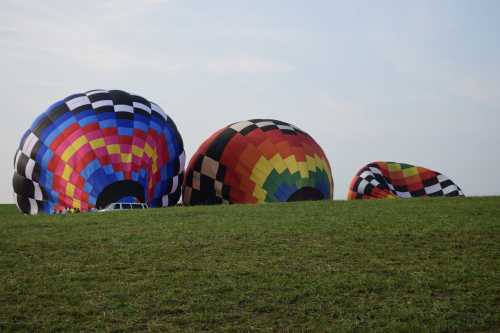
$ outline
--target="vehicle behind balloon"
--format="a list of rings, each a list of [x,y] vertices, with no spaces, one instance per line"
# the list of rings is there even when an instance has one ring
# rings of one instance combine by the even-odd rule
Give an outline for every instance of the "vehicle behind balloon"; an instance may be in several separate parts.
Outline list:
[[[140,209],[144,209],[149,208],[147,204],[145,203],[122,203],[116,202],[108,205],[104,208],[97,211],[100,212],[117,211],[121,210]]]

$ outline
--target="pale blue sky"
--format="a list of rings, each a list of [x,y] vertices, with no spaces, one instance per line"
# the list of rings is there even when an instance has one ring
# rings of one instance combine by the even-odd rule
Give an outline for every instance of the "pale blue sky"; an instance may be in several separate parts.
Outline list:
[[[257,117],[275,118],[293,123],[310,133],[324,149],[333,167],[336,199],[344,199],[350,179],[362,165],[375,160],[400,161],[428,167],[444,173],[461,186],[466,195],[496,195],[500,194],[500,62],[500,1],[473,1],[217,1],[152,0],[138,1],[7,1],[3,2],[0,14],[1,122],[0,202],[11,202],[12,159],[19,140],[34,118],[53,102],[70,94],[96,88],[121,89],[136,93],[160,104],[175,121],[184,139],[188,159],[202,141],[214,131],[232,122]]]

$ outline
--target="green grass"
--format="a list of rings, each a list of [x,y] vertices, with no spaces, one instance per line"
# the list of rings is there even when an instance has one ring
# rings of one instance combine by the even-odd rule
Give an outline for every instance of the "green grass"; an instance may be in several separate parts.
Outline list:
[[[172,332],[226,331],[231,332],[320,331],[351,332],[492,332],[500,329],[500,197],[458,199],[427,199],[339,202],[316,202],[238,206],[188,207],[66,216],[23,216],[11,205],[0,206],[0,332],[21,331],[53,332],[90,331],[130,332],[141,331]]]

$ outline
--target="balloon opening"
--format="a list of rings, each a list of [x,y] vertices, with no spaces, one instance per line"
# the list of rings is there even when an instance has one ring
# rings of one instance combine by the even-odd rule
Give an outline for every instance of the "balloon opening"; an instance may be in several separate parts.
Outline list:
[[[133,196],[125,196],[127,197],[123,197],[116,201],[116,202],[125,203],[139,203],[141,202],[137,197]]]
[[[111,203],[118,202],[124,202],[127,200],[126,202],[145,202],[144,188],[137,182],[130,180],[123,180],[111,184],[106,187],[99,195],[97,199],[96,205],[97,209],[102,209]]]
[[[302,188],[301,188],[295,192],[289,197],[287,201],[289,202],[296,201],[317,200],[321,200],[325,199],[325,198],[322,192],[321,193],[318,189],[311,187],[304,187]]]

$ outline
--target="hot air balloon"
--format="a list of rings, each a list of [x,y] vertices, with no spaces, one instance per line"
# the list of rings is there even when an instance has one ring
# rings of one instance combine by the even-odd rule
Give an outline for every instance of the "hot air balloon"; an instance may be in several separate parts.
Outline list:
[[[186,171],[183,193],[183,202],[187,205],[227,203],[252,203],[331,199],[333,195],[333,179],[329,163],[322,149],[311,136],[293,125],[281,121],[269,119],[253,119],[235,123],[219,130],[203,142],[192,158]]]
[[[426,196],[463,196],[461,189],[452,181],[447,177],[438,172],[426,168],[403,163],[378,161],[368,164],[359,170],[351,182],[348,193],[348,200],[359,199],[402,198],[408,198]]]
[[[182,139],[172,119],[166,115],[160,107],[142,97],[119,90],[92,90],[87,92],[75,94],[56,102],[37,118],[23,136],[15,156],[13,183],[15,200],[19,209],[28,214],[46,213],[50,214],[71,208],[85,211],[95,208],[102,208],[113,202],[142,202],[154,207],[176,204],[181,194],[185,157]]]

